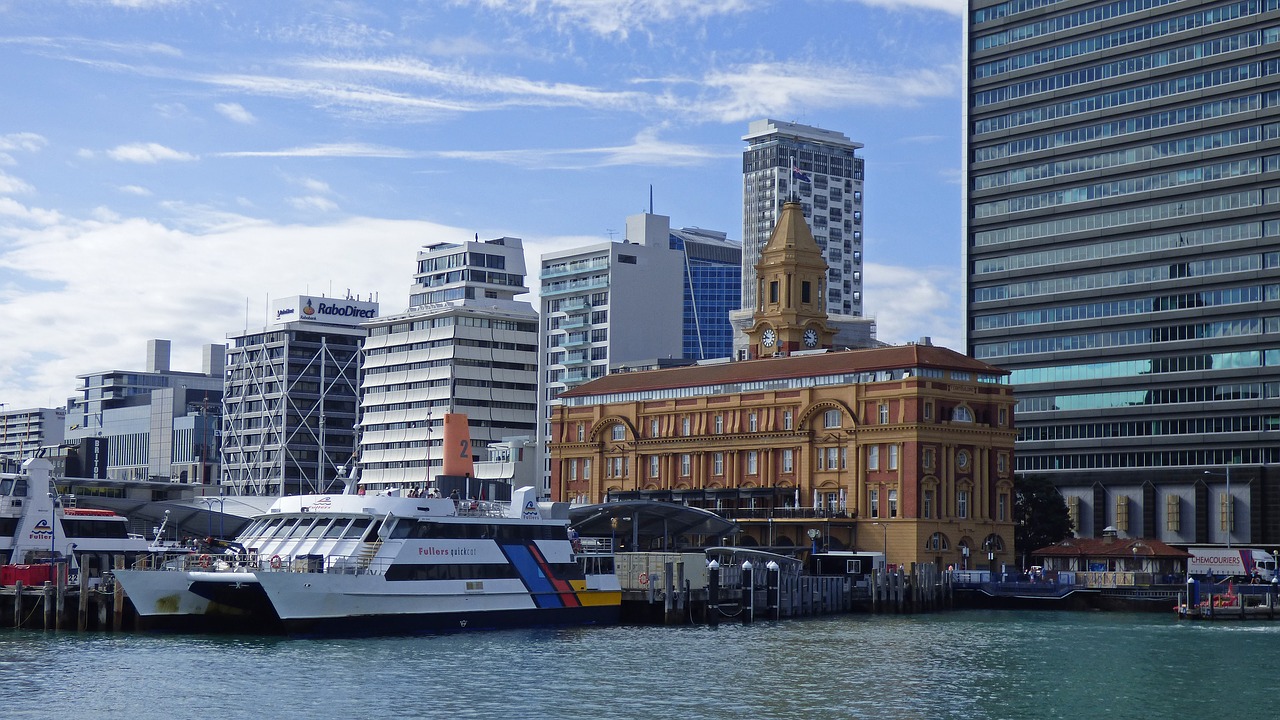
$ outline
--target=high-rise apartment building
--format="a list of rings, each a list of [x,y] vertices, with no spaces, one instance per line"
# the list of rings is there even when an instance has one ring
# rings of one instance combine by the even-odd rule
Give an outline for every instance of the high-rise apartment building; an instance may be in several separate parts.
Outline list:
[[[538,316],[531,303],[513,299],[528,291],[522,241],[518,238],[504,237],[485,241],[437,242],[420,249],[408,311],[366,323],[369,334],[364,351],[360,452],[361,484],[374,489],[410,485],[417,487],[435,477],[443,467],[444,452],[456,452],[457,448],[443,448],[443,423],[447,412],[467,415],[473,459],[483,459],[489,446],[517,437],[532,438],[537,434]]]
[[[972,357],[1011,370],[1018,403],[1017,471],[1050,477],[1063,492],[1081,535],[1098,536],[1110,525],[1122,536],[1150,537],[1173,543],[1280,543],[1280,333],[1280,1],[1233,2],[974,0],[966,10],[965,227],[967,350]]]
[[[742,310],[757,309],[755,267],[762,251],[780,217],[783,203],[795,197],[801,204],[803,213],[829,267],[825,310],[832,316],[861,316],[863,312],[862,280],[864,160],[855,153],[863,146],[839,132],[769,119],[750,122],[743,157],[743,215]]]
[[[228,353],[223,429],[223,467],[226,481],[238,494],[281,495],[331,491],[342,486],[337,479],[355,451],[361,343],[368,332],[360,324],[379,315],[377,302],[313,296],[294,296],[273,302],[272,325],[232,337],[233,347]]]
[[[65,433],[65,408],[11,408],[0,402],[0,464],[5,467],[5,472],[17,472],[22,460],[33,456],[47,446],[61,444]]]

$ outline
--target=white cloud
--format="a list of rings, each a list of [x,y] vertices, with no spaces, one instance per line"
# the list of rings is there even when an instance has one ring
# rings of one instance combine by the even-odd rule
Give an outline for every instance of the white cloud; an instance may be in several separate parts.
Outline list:
[[[134,185],[126,185],[118,188],[120,192],[127,194],[143,197],[148,197],[152,195],[151,191],[140,186]]]
[[[548,21],[559,27],[582,27],[599,35],[625,38],[633,31],[644,32],[654,25],[678,22],[683,23],[701,21],[720,15],[741,15],[764,5],[767,0],[546,0],[539,2],[528,0],[471,0],[471,2],[493,10],[526,17],[538,21]]]
[[[197,160],[196,156],[155,143],[133,143],[131,144],[121,145],[105,152],[109,158],[122,162],[129,162],[145,164],[153,164],[164,161],[179,161],[183,162]]]
[[[869,6],[881,8],[893,11],[914,10],[920,10],[941,11],[957,17],[962,16],[964,11],[964,0],[854,0],[852,1]]]
[[[296,209],[304,211],[331,212],[338,209],[338,205],[328,198],[317,196],[306,196],[304,197],[293,197],[288,199],[289,203]]]
[[[219,103],[215,104],[215,110],[231,121],[241,124],[253,124],[257,120],[255,116],[238,103]]]
[[[46,226],[56,224],[63,219],[58,211],[27,207],[9,198],[0,197],[0,218],[8,218],[39,226]],[[0,236],[6,236],[10,234],[4,226],[0,226]],[[4,263],[0,263],[1,268]]]
[[[28,152],[38,152],[47,144],[47,140],[39,134],[26,132],[0,135],[0,152],[5,152],[21,150]]]
[[[875,68],[824,66],[803,62],[780,63],[760,62],[724,71],[710,71],[699,82],[712,94],[693,108],[722,122],[737,123],[766,116],[798,115],[801,111],[857,105],[886,107],[914,105],[924,99],[958,96],[961,78],[959,67],[914,69],[895,73]]]
[[[355,143],[347,144],[323,144],[314,146],[264,151],[241,151],[218,153],[222,157],[297,157],[364,158],[405,158],[426,157],[425,153],[396,148]]]
[[[962,338],[962,308],[959,303],[962,282],[961,269],[935,266],[907,267],[867,263],[864,273],[867,315],[876,318],[878,340],[895,344],[914,341],[925,336],[932,337],[933,344],[944,346],[963,353]]]
[[[13,194],[28,194],[34,191],[34,188],[24,181],[0,171],[0,194],[8,195]]]

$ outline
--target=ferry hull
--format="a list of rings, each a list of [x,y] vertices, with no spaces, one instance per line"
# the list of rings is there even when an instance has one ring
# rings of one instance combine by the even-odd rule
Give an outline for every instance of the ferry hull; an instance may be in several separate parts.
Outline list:
[[[113,573],[137,611],[139,628],[144,630],[181,632],[278,633],[284,630],[277,614],[252,573],[219,573],[143,570],[118,570]]]
[[[464,581],[387,581],[381,576],[342,576],[263,572],[258,579],[281,619],[286,632],[293,635],[331,635],[350,636],[392,634],[432,634],[500,628],[616,624],[620,618],[621,592],[582,589],[551,592],[528,592],[518,580],[486,581],[483,590],[466,590]]]

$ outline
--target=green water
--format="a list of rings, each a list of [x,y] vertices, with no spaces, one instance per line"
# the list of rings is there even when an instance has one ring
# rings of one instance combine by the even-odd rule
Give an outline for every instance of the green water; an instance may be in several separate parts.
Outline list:
[[[1162,718],[1277,715],[1267,709],[1280,704],[1280,623],[1189,623],[1159,614],[966,611],[909,617],[846,616],[711,628],[628,627],[489,632],[434,637],[348,640],[291,640],[275,638],[49,634],[25,631],[0,631],[0,718],[405,718]]]

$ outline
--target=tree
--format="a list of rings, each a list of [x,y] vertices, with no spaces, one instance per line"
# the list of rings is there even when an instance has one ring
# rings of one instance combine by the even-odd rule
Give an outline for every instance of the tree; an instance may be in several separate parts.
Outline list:
[[[1035,550],[1057,543],[1072,534],[1073,526],[1064,498],[1048,478],[1038,475],[1024,476],[1015,478],[1014,496],[1015,545],[1023,556],[1025,566],[1028,555]]]

